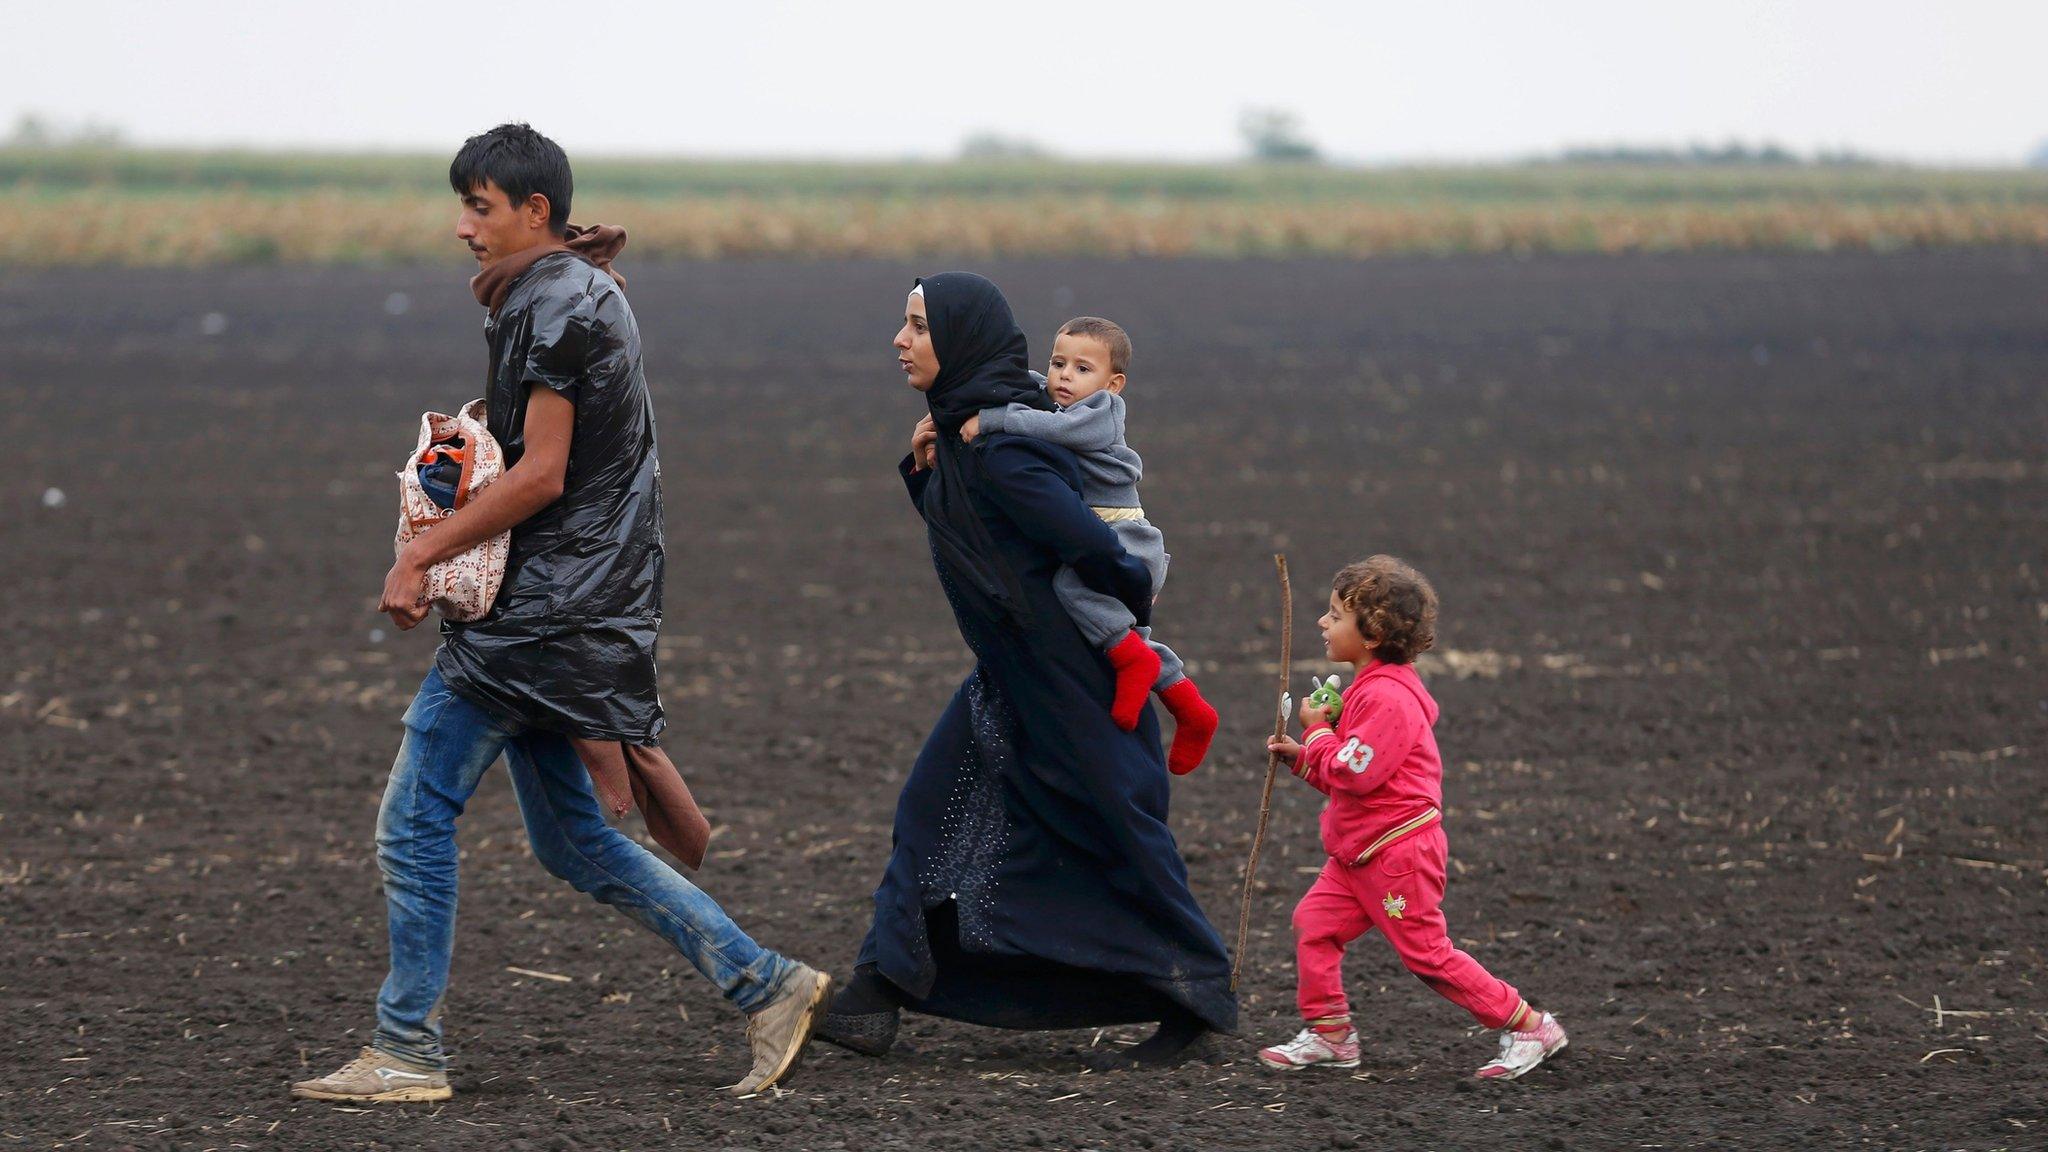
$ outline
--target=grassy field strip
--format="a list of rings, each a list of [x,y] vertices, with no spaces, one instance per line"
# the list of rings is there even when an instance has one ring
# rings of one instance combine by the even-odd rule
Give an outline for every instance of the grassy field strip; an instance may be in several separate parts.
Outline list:
[[[1060,161],[835,163],[592,159],[578,163],[575,219],[625,224],[637,257],[1204,256],[1367,256],[1401,254],[1865,249],[2048,244],[2048,171],[1946,171],[1877,166],[1562,165],[1364,169],[1310,165],[1077,163]],[[443,158],[426,156],[0,148],[0,263],[10,265],[413,261],[449,251],[454,208]]]
[[[645,198],[579,195],[575,218],[625,225],[635,257],[702,258],[774,256],[862,257],[1087,255],[1367,257],[1392,254],[1889,249],[1974,245],[2048,245],[2048,203],[1541,203],[1384,205],[1038,196],[996,199],[943,196],[880,199],[822,194],[771,199],[748,196]],[[455,204],[449,194],[311,191],[303,194],[168,192],[142,194],[79,190],[0,198],[0,264],[19,266],[405,261],[451,252]]]

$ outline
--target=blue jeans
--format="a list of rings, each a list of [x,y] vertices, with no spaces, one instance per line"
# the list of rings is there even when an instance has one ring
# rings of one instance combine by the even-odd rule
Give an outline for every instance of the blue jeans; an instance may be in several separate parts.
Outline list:
[[[438,1007],[448,982],[457,896],[456,821],[487,770],[504,752],[534,855],[551,873],[632,918],[669,942],[740,1009],[751,1013],[769,1001],[794,968],[791,961],[758,945],[710,898],[666,863],[605,822],[586,771],[566,737],[504,721],[451,691],[436,671],[430,671],[404,717],[405,734],[382,801],[375,840],[387,898],[391,968],[378,999],[374,1048],[420,1065],[446,1068]]]

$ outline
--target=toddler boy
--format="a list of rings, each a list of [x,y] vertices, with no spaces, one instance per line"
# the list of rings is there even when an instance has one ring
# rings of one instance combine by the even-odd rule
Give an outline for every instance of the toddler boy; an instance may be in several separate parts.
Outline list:
[[[1066,322],[1056,335],[1043,386],[1059,408],[1050,412],[1019,404],[982,410],[961,429],[967,440],[981,433],[1006,432],[1056,443],[1075,451],[1081,465],[1083,499],[1115,532],[1126,551],[1149,567],[1155,598],[1166,576],[1169,560],[1160,531],[1146,519],[1137,493],[1143,461],[1125,442],[1125,389],[1132,344],[1122,328],[1106,319],[1082,316]],[[1167,763],[1176,776],[1191,772],[1205,756],[1218,724],[1218,714],[1204,699],[1174,650],[1151,638],[1151,628],[1137,628],[1131,612],[1115,598],[1087,587],[1071,569],[1063,568],[1054,577],[1055,592],[1086,640],[1103,649],[1117,675],[1111,718],[1126,732],[1135,728],[1147,695],[1154,692],[1177,723]]]

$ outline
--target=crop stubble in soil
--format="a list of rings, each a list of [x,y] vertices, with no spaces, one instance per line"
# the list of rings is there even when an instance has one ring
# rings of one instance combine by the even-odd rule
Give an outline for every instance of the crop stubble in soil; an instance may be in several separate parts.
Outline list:
[[[430,634],[384,635],[370,610],[390,551],[392,470],[420,411],[476,392],[483,352],[461,268],[21,273],[0,284],[0,548],[9,566],[0,683],[0,1147],[916,1147],[1815,1146],[2026,1148],[2048,1143],[2044,750],[2047,746],[2048,258],[2030,251],[1890,256],[993,265],[1035,341],[1070,313],[1107,313],[1135,333],[1131,439],[1147,458],[1146,502],[1176,557],[1157,620],[1225,714],[1212,763],[1175,786],[1175,826],[1206,907],[1227,928],[1261,774],[1276,640],[1270,553],[1289,552],[1306,620],[1331,569],[1371,550],[1405,555],[1435,579],[1446,607],[1428,678],[1443,705],[1453,931],[1482,961],[1569,1022],[1574,1046],[1557,1064],[1503,1089],[1468,1082],[1492,1044],[1367,938],[1347,966],[1367,1045],[1359,1074],[1268,1075],[1249,1056],[1295,1028],[1288,911],[1318,864],[1312,793],[1284,780],[1263,869],[1240,1035],[1168,1074],[1086,1073],[1084,1056],[1140,1032],[1005,1033],[914,1020],[904,1052],[878,1063],[821,1048],[779,1099],[722,1097],[747,1062],[739,1017],[655,939],[543,874],[525,849],[510,791],[494,773],[464,819],[463,912],[447,1017],[459,1095],[442,1108],[359,1112],[287,1101],[285,1081],[344,1060],[366,1038],[385,945],[370,830],[402,709],[430,656]],[[885,347],[910,270],[887,263],[629,266],[660,413],[671,563],[662,657],[674,751],[721,830],[700,881],[766,944],[845,972],[887,847],[892,798],[928,724],[967,665],[892,466],[917,411]]]

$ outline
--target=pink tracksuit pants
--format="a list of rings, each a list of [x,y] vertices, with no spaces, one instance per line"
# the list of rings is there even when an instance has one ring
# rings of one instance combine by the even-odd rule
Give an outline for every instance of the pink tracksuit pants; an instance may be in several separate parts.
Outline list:
[[[1386,846],[1362,865],[1348,865],[1331,858],[1294,911],[1293,922],[1297,940],[1298,1002],[1304,1019],[1313,1022],[1348,1016],[1350,1008],[1343,988],[1341,966],[1347,945],[1374,928],[1380,929],[1410,972],[1447,999],[1466,1009],[1484,1027],[1495,1029],[1522,1024],[1530,1010],[1515,988],[1495,977],[1451,941],[1440,905],[1445,890],[1447,849],[1441,825],[1437,823]]]

